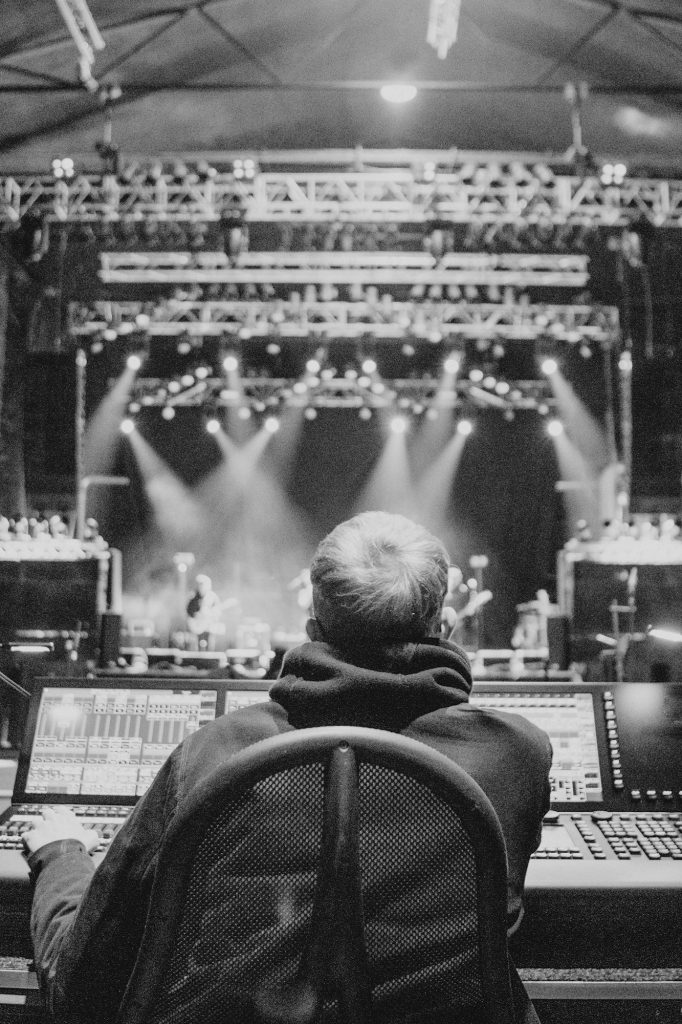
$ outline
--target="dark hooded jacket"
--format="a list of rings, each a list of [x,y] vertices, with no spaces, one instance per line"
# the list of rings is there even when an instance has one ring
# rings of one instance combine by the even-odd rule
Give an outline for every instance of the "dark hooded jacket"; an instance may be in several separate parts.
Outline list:
[[[478,708],[467,701],[472,683],[467,655],[454,644],[436,639],[355,653],[350,662],[329,645],[312,641],[287,653],[280,678],[271,687],[270,700],[229,714],[199,730],[176,749],[115,839],[97,871],[81,844],[71,840],[47,845],[33,855],[30,862],[35,889],[31,921],[37,973],[51,1008],[66,1020],[113,1021],[132,969],[143,930],[160,844],[180,802],[231,755],[260,740],[302,728],[326,725],[353,725],[391,730],[427,744],[454,760],[478,782],[493,804],[503,829],[508,853],[508,915],[510,927],[519,921],[527,862],[540,841],[542,817],[548,808],[551,750],[547,735],[520,716]]]

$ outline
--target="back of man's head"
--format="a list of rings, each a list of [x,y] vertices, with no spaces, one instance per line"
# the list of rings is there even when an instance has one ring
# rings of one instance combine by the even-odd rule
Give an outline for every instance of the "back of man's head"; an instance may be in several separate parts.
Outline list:
[[[311,563],[314,614],[325,640],[345,650],[369,643],[390,643],[419,640],[438,631],[439,617],[447,587],[449,558],[443,544],[422,527],[402,516],[380,512],[365,512],[339,525],[320,543]]]

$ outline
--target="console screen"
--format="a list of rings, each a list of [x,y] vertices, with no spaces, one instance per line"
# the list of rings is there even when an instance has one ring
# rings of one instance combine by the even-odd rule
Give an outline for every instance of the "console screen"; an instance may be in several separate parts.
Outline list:
[[[553,761],[551,773],[552,804],[603,802],[603,789],[599,761],[596,726],[591,693],[532,694],[474,693],[470,698],[472,705],[520,714],[548,733],[553,749]]]
[[[139,796],[148,788],[163,763],[179,743],[204,724],[216,718],[217,694],[216,690],[146,689],[117,689],[45,687],[42,693],[32,745],[26,788],[26,794],[66,794],[76,796]]]

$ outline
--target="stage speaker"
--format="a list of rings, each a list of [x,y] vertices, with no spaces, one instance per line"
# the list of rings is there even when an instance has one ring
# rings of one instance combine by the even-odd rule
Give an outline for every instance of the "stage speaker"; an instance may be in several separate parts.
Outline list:
[[[98,663],[101,669],[116,664],[120,653],[121,621],[121,614],[106,612],[101,615],[99,657]]]
[[[547,618],[548,661],[550,666],[562,670],[568,670],[570,663],[570,620],[568,616],[552,615]]]

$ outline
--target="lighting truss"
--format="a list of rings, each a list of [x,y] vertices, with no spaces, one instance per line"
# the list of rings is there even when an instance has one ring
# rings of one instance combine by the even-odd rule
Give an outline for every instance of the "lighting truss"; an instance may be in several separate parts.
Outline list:
[[[563,343],[588,343],[604,348],[613,345],[619,338],[619,316],[615,307],[593,305],[523,304],[432,302],[307,302],[278,300],[266,301],[190,301],[169,299],[159,301],[152,307],[142,302],[96,302],[89,306],[72,305],[70,312],[70,333],[76,340],[100,338],[105,331],[125,324],[137,330],[137,317],[145,316],[144,333],[149,336],[176,338],[184,336],[199,340],[211,337],[239,338],[278,335],[329,340],[362,338],[391,339],[420,336],[426,341],[449,340],[531,341],[548,337]]]
[[[178,408],[236,408],[247,406],[259,412],[284,408],[346,408],[395,409],[414,413],[415,409],[444,411],[465,408],[498,408],[503,411],[535,411],[546,415],[556,408],[556,402],[548,382],[540,380],[516,380],[508,395],[503,397],[465,378],[452,382],[447,388],[436,378],[382,380],[366,383],[360,378],[335,377],[330,379],[316,378],[314,385],[301,379],[254,376],[242,378],[238,388],[227,388],[225,378],[210,377],[177,391],[169,392],[167,378],[139,378],[133,383],[129,395],[129,404],[142,409],[160,409],[168,405]]]
[[[232,168],[201,180],[194,173],[179,181],[167,172],[152,180],[141,174],[128,181],[111,174],[81,174],[68,183],[43,175],[0,177],[0,219],[16,220],[31,208],[57,220],[97,221],[107,219],[155,217],[189,221],[220,219],[226,212],[237,210],[249,221],[325,222],[348,220],[366,222],[427,222],[435,218],[456,223],[522,223],[581,224],[594,227],[626,225],[644,218],[659,227],[682,227],[682,181],[629,176],[620,184],[603,185],[596,170],[577,173],[571,167],[526,154],[521,158],[480,153],[454,157],[449,152],[427,154],[436,168],[426,181],[419,168],[424,156],[415,152],[411,168],[395,153],[395,165],[340,171],[329,153],[315,170],[299,170],[297,160],[290,170],[268,170],[259,156],[260,171],[251,179],[235,177]],[[286,166],[286,154],[280,154],[279,166]],[[277,163],[277,154],[270,154],[270,163]],[[315,154],[310,154],[309,163],[315,163]]]
[[[588,258],[582,255],[540,254],[448,253],[438,259],[426,253],[373,251],[329,252],[246,252],[232,260],[223,252],[179,252],[164,253],[148,252],[101,252],[100,279],[107,284],[170,284],[174,283],[275,284],[303,285],[312,284],[348,285],[461,286],[563,287],[582,288],[588,284]]]

